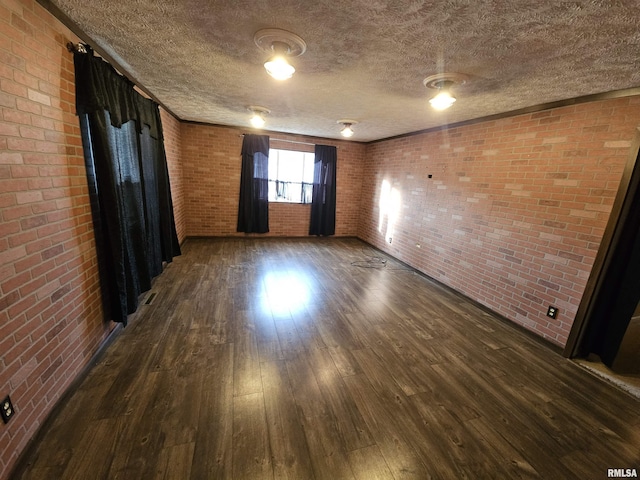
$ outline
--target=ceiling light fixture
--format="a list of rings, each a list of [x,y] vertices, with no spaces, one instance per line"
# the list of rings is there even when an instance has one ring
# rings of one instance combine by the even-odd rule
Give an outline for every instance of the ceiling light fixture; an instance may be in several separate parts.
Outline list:
[[[274,42],[273,47],[274,55],[263,65],[269,75],[278,80],[284,80],[292,77],[293,73],[295,73],[295,68],[287,61],[286,57],[288,54],[289,50],[288,46],[280,42]]]
[[[250,120],[251,125],[255,128],[261,128],[265,125],[265,120],[264,116],[270,113],[270,110],[263,107],[257,106],[250,106],[246,108],[252,113]]]
[[[340,120],[336,123],[344,125],[340,132],[342,136],[348,138],[353,136],[354,135],[354,131],[351,126],[358,123],[356,120],[344,119]]]
[[[428,101],[434,109],[438,110],[442,110],[446,109],[450,107],[455,103],[457,99],[450,93],[449,89],[453,83],[446,81],[442,81],[438,83],[439,93]]]
[[[456,102],[456,98],[451,94],[450,89],[455,85],[461,85],[467,82],[466,81],[467,77],[461,74],[451,73],[443,73],[430,76],[423,80],[423,84],[428,88],[437,89],[438,93],[428,101],[433,108],[440,111],[449,108]]]
[[[255,33],[254,38],[255,44],[261,49],[271,54],[271,56],[264,65],[269,75],[278,80],[283,80],[291,78],[296,69],[289,63],[288,59],[294,57],[302,55],[306,50],[306,44],[302,38],[295,34],[281,29],[262,29]]]

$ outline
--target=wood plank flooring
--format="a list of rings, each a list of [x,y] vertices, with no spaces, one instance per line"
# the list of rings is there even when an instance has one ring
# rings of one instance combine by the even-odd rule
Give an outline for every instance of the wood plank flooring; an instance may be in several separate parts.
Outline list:
[[[600,380],[539,342],[459,296],[354,239],[188,239],[182,252],[156,281],[151,293],[158,293],[150,305],[143,305],[31,448],[16,472],[15,479],[252,479],[333,480],[491,478],[607,478],[607,468],[640,468],[640,401]]]

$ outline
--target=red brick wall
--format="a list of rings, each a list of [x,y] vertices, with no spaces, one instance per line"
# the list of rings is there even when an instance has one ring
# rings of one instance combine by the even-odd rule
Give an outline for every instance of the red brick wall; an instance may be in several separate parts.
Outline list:
[[[160,108],[166,154],[171,186],[171,192],[177,233],[179,241],[183,242],[186,237],[186,222],[184,204],[184,185],[182,171],[182,158],[181,127],[179,121],[164,109]]]
[[[557,344],[564,344],[604,229],[635,128],[640,122],[640,97],[585,104],[363,146],[357,143],[326,140],[338,146],[338,176],[337,235],[357,235]],[[102,317],[92,224],[77,118],[74,113],[74,80],[72,58],[64,46],[73,35],[33,0],[0,0],[0,326],[0,398],[9,393],[18,412],[8,425],[0,425],[0,479],[6,479],[14,462],[57,400],[90,359],[113,326],[101,321]],[[162,116],[179,240],[189,235],[235,235],[239,186],[241,134],[239,129],[182,123],[163,111]],[[291,204],[270,205],[271,236],[306,236],[310,206]],[[384,180],[400,196],[391,244],[384,239],[389,215],[380,216],[379,196]],[[556,322],[544,315],[549,303],[561,308]],[[314,142],[308,137],[278,134],[273,137]],[[301,149],[300,145],[274,142],[275,147]]]
[[[65,46],[69,39],[77,41],[63,26],[33,0],[0,0],[0,326],[0,399],[9,393],[17,412],[8,425],[0,424],[0,478],[6,478],[17,457],[60,396],[83,368],[105,338],[111,326],[103,324],[90,206],[78,122],[75,112],[73,61]]]
[[[365,162],[359,236],[447,285],[559,345],[565,344],[607,222],[635,128],[640,122],[640,96],[583,104],[382,142],[369,145]],[[379,205],[384,180],[399,195],[391,244],[385,239],[389,217]],[[558,319],[554,320],[545,316],[548,305],[559,307]]]
[[[246,235],[236,233],[240,177],[241,130],[234,128],[187,123],[183,123],[181,130],[183,169],[185,188],[185,206],[187,222],[187,236],[215,236]],[[361,185],[360,173],[366,146],[351,142],[326,140],[326,144],[338,145],[336,236],[351,236],[357,234]],[[310,205],[271,203],[269,212],[270,236],[307,236],[309,227]],[[271,147],[304,151],[312,151],[314,147],[272,140]],[[277,133],[271,136],[299,142],[313,142],[318,140],[307,137]]]

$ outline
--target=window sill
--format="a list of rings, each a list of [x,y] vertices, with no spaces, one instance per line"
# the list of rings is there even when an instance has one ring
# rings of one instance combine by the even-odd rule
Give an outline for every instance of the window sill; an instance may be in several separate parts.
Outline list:
[[[306,203],[298,202],[283,200],[269,200],[269,203],[272,204],[281,204],[300,205],[311,205],[311,203]]]

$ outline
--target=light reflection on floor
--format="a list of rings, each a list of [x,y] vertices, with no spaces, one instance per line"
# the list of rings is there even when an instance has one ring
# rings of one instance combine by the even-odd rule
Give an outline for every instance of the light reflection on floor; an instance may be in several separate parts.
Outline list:
[[[261,296],[262,300],[262,309],[271,312],[274,317],[283,315],[299,313],[305,309],[311,298],[311,291],[314,280],[305,272],[298,272],[289,270],[274,272],[267,272],[261,280],[265,294]]]

